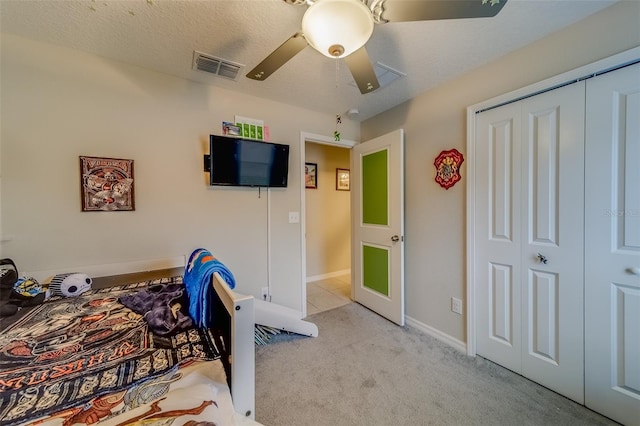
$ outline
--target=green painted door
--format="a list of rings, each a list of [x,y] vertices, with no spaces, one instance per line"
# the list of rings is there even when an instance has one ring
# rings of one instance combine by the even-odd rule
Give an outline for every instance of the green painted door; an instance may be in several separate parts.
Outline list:
[[[352,155],[352,210],[354,237],[352,263],[354,282],[354,296],[356,301],[400,325],[404,325],[403,216],[403,129],[388,134],[355,146]]]

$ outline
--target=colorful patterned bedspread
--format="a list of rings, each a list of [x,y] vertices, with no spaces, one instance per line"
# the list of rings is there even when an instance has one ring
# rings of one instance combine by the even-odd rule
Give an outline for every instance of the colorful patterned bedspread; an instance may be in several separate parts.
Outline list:
[[[184,426],[201,426],[258,425],[249,419],[241,417],[234,411],[224,369],[220,360],[206,362],[195,362],[176,370],[121,391],[95,398],[82,406],[62,411],[29,423],[31,425],[61,426],[66,425],[85,425],[96,424],[102,426],[146,425],[163,426],[177,425]]]
[[[7,425],[27,423],[66,410],[66,424],[71,424],[69,418],[97,405],[124,404],[125,389],[145,383],[151,378],[162,377],[167,381],[179,373],[178,367],[194,360],[213,360],[219,358],[222,344],[218,336],[209,330],[189,329],[167,337],[159,337],[150,332],[144,319],[118,302],[118,297],[159,283],[181,283],[181,276],[142,283],[90,291],[78,297],[47,301],[34,309],[0,335],[0,424]],[[158,412],[167,409],[166,402],[158,401],[147,410]],[[97,421],[100,415],[88,417],[90,423]]]

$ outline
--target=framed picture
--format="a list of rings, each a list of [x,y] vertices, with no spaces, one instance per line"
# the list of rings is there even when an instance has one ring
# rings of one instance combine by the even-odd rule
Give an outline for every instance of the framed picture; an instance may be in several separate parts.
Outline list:
[[[80,169],[81,203],[82,211],[135,211],[134,186],[134,160],[109,158],[80,156]]]
[[[350,170],[346,169],[336,168],[336,190],[349,191],[350,189]]]
[[[305,163],[305,188],[312,189],[317,189],[317,163]]]

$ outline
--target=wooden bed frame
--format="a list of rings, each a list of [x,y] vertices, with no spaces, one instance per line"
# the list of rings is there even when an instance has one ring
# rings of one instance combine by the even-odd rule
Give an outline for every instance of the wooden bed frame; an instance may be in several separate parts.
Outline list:
[[[214,324],[222,326],[227,336],[227,341],[231,342],[229,363],[230,367],[230,385],[234,409],[240,415],[255,419],[255,341],[254,297],[235,293],[218,273],[214,273],[212,277],[212,284],[214,288],[217,300],[213,307],[214,311]]]

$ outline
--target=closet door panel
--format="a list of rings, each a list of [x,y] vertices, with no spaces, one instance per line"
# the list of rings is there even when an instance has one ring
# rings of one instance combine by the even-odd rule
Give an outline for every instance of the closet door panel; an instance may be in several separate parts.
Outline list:
[[[640,414],[640,167],[640,63],[588,80],[587,85],[586,172],[585,297],[585,405],[623,424],[638,424]]]
[[[583,291],[584,127],[584,83],[578,83],[478,114],[476,121],[476,265],[477,353],[519,373],[578,402],[584,400],[583,349]]]
[[[528,183],[530,200],[526,200],[530,209],[528,228],[530,240],[537,243],[557,245],[558,219],[559,219],[557,202],[559,186],[558,178],[559,162],[559,135],[558,131],[560,108],[557,104],[546,110],[529,113],[528,118],[528,134],[526,138],[529,142],[529,168],[530,174]]]
[[[559,337],[557,319],[559,313],[558,296],[559,291],[557,274],[540,271],[530,270],[528,284],[528,298],[530,305],[528,311],[530,316],[527,320],[528,329],[526,334],[529,338],[528,345],[530,354],[557,367],[559,358],[558,353],[558,341]]]
[[[618,200],[618,212],[629,212],[629,214],[617,214],[618,243],[618,247],[636,250],[640,250],[640,139],[640,91],[629,90],[629,91],[617,94],[618,111],[617,118],[617,126],[619,130],[617,145],[618,158],[613,164],[618,170],[617,188],[619,193]]]
[[[512,266],[490,263],[491,273],[487,297],[489,316],[489,338],[500,343],[512,348],[514,339],[512,296],[514,284],[513,279]]]
[[[511,120],[494,124],[491,131],[488,156],[490,160],[491,175],[489,179],[491,187],[488,195],[490,204],[488,214],[490,218],[490,239],[494,241],[513,242],[513,212],[512,205],[513,189],[512,184],[513,168],[513,128]]]
[[[520,181],[520,105],[508,105],[481,114],[477,117],[476,220],[477,225],[475,275],[477,279],[477,295],[476,300],[477,318],[476,341],[478,354],[494,361],[516,372],[521,372],[521,326],[520,305],[521,301],[520,266],[520,205]]]
[[[522,157],[524,178],[523,193],[523,207],[522,282],[526,289],[522,292],[523,340],[523,375],[578,402],[583,402],[583,275],[584,143],[584,83],[577,83],[523,100],[523,134],[524,148]]]

